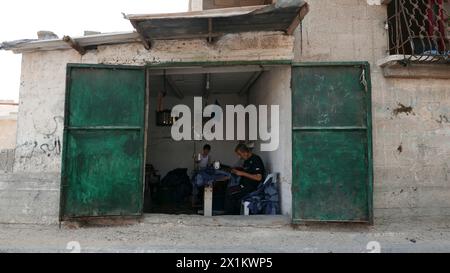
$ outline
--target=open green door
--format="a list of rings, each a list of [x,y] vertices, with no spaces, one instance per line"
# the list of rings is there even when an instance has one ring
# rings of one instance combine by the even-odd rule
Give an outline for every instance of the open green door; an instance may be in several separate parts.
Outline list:
[[[293,223],[309,221],[351,222],[365,222],[372,223],[372,160],[370,71],[368,63],[307,63],[293,65],[292,74],[293,156]]]
[[[60,214],[61,221],[68,218],[104,216],[130,216],[142,214],[143,200],[144,119],[145,107],[145,70],[141,67],[105,66],[101,65],[67,65],[67,82],[63,152],[61,209]]]

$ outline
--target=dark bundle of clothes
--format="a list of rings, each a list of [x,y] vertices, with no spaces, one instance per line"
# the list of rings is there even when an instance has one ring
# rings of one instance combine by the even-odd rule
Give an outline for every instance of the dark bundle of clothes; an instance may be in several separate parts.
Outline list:
[[[258,214],[273,215],[280,214],[279,195],[277,183],[273,183],[273,177],[270,177],[265,183],[261,183],[258,187],[257,190],[249,194],[243,198],[243,202],[249,202],[248,206],[250,214]]]
[[[179,168],[168,172],[166,176],[162,179],[159,186],[160,188],[159,190],[170,194],[172,198],[171,199],[177,204],[181,203],[186,200],[186,198],[190,196],[192,191],[192,187],[189,176],[188,176],[186,168]],[[165,200],[159,200],[164,203]]]

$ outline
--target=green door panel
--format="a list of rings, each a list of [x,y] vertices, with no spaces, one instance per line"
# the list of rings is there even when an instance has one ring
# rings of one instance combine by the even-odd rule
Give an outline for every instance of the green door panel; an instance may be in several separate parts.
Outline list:
[[[110,216],[129,216],[142,214],[143,198],[144,117],[145,105],[145,72],[143,68],[133,67],[92,65],[68,65],[68,73],[63,153],[62,180],[62,190],[60,219],[83,217]]]
[[[141,126],[143,122],[142,107],[145,94],[145,78],[142,71],[138,70],[128,70],[89,68],[77,69],[73,69],[70,75],[71,81],[71,88],[69,109],[70,119],[70,126],[80,126],[84,127],[95,126]]]
[[[292,170],[293,174],[292,188],[293,196],[293,223],[307,221],[372,222],[372,153],[370,75],[368,63],[309,63],[296,65],[292,68],[293,158]]]
[[[295,85],[299,84],[301,89],[293,93],[293,101],[295,101],[295,106],[293,109],[293,121],[294,127],[301,126],[365,126],[367,116],[366,93],[362,92],[360,80],[361,67],[339,67],[309,67],[307,69],[293,69],[293,80]]]
[[[366,181],[368,176],[367,163],[367,144],[366,133],[362,131],[354,131],[345,133],[332,131],[314,131],[310,132],[293,132],[294,157],[293,165],[295,170],[301,170],[299,176],[301,180],[294,184],[294,201],[296,208],[293,215],[295,219],[327,221],[327,220],[340,221],[368,221],[368,209]]]
[[[68,173],[68,189],[66,203],[66,217],[83,216],[126,215],[138,214],[140,212],[142,189],[140,178],[141,168],[140,131],[118,131],[114,130],[100,131],[77,131],[69,132],[67,140],[68,150],[66,161]]]

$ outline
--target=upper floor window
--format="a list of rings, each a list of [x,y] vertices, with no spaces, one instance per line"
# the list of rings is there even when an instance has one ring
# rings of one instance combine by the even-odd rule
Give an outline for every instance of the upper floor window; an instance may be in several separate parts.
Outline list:
[[[450,61],[450,19],[449,15],[450,7],[450,0],[391,0],[388,6],[388,15],[389,51],[390,55],[405,55],[405,58],[414,61]]]

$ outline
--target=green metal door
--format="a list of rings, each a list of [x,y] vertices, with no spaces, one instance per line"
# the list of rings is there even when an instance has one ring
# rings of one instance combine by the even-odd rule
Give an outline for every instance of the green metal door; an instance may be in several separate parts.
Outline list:
[[[353,222],[372,222],[372,152],[371,129],[371,94],[369,65],[365,63],[307,63],[294,65],[292,69],[293,159],[293,223],[308,221]]]
[[[61,219],[81,217],[108,216],[125,216],[138,215],[142,214],[143,198],[144,117],[145,109],[145,70],[141,67],[135,67],[91,65],[69,65],[67,69],[67,82],[63,152],[61,209],[60,213]]]

